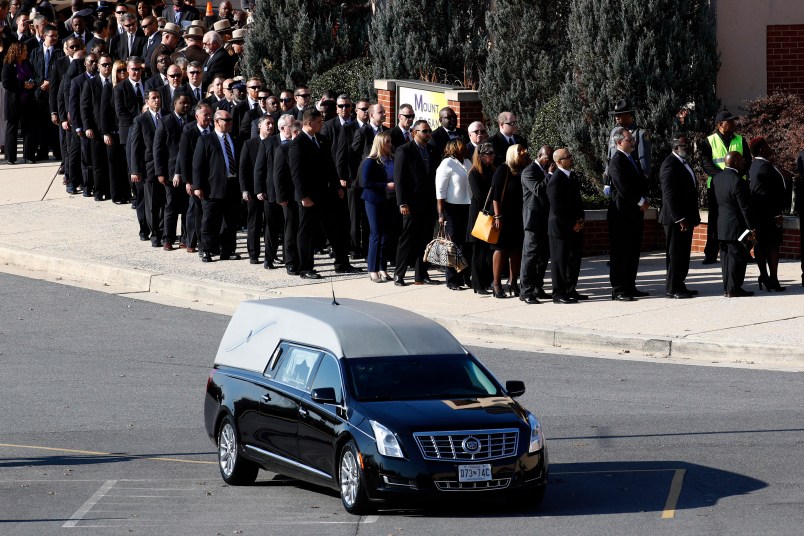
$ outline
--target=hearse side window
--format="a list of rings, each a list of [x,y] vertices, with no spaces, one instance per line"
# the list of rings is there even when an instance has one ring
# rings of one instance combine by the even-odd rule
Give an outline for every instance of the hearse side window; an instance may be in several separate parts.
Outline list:
[[[322,353],[318,350],[290,346],[283,354],[277,369],[274,375],[274,379],[289,386],[306,391],[317,361]]]
[[[324,354],[312,385],[311,390],[321,388],[330,387],[335,388],[336,400],[339,405],[342,401],[342,386],[339,367],[337,360],[332,356],[328,354]]]

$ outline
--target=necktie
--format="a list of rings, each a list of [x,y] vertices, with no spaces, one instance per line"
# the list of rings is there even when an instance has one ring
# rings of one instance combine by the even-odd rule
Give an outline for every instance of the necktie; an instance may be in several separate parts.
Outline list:
[[[320,145],[316,137],[314,136],[313,135],[312,139],[316,146],[316,147],[320,149]]]
[[[138,110],[140,110],[144,104],[142,91],[139,83],[135,83],[135,92],[138,105]]]
[[[133,46],[134,36],[130,34],[128,36],[128,56],[134,55],[133,54]]]
[[[201,132],[201,135],[204,136],[208,135],[208,131],[207,129],[203,129]]]
[[[49,74],[50,64],[51,53],[50,48],[47,48],[45,54],[45,68],[44,70],[45,78],[49,78]]]
[[[637,171],[639,171],[639,167],[638,167],[636,162],[630,154],[627,155],[629,160]]]
[[[425,169],[429,169],[429,156],[426,149],[422,146],[418,146],[419,151],[422,159],[425,165]]]
[[[180,129],[183,128],[184,124],[184,120],[183,117],[179,116],[177,116]]]
[[[201,101],[200,88],[196,88],[195,91],[195,97],[196,101]]]
[[[406,142],[409,142],[410,140],[410,136],[409,131],[405,131],[404,136]]]
[[[157,113],[155,114],[154,115],[154,121],[155,127],[157,127],[158,129],[159,123],[159,114]]]
[[[515,141],[513,137],[510,137],[508,140],[509,146],[515,144]]]
[[[228,135],[224,135],[224,143],[226,150],[226,154],[228,162],[228,172],[230,176],[236,175],[235,166],[234,153]]]
[[[257,109],[259,107],[259,103],[255,102],[253,105],[253,109]]]

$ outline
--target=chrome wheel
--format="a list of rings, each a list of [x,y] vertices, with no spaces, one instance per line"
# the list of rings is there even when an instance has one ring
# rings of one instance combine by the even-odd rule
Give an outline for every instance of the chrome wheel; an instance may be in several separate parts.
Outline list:
[[[347,448],[343,453],[340,466],[340,482],[342,499],[346,508],[353,508],[356,502],[359,490],[360,478],[358,471],[358,467],[356,458],[352,450]]]
[[[219,434],[219,459],[220,467],[224,477],[231,477],[233,473],[237,459],[237,444],[234,430],[231,424],[227,420],[223,425]]]

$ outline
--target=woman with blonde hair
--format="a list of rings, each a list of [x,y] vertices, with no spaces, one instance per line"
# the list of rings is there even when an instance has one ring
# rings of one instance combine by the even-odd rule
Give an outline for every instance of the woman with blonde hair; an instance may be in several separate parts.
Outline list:
[[[394,226],[393,218],[398,217],[393,176],[394,172],[393,147],[390,134],[382,131],[375,136],[370,153],[361,165],[360,173],[361,183],[364,189],[361,196],[365,203],[365,209],[370,229],[370,233],[367,260],[367,269],[372,282],[379,283],[390,281],[391,278],[387,271],[387,263],[392,254],[390,247],[393,242],[392,233]]]
[[[494,218],[494,225],[499,231],[499,238],[496,244],[490,245],[493,252],[493,291],[495,298],[506,298],[508,293],[515,296],[519,295],[518,281],[520,270],[524,231],[522,216],[523,196],[520,173],[531,161],[527,148],[519,144],[514,144],[507,149],[505,162],[495,172],[492,182],[492,195]],[[509,277],[507,287],[504,291],[501,282],[503,271],[507,271]]]
[[[468,178],[468,171],[471,167],[471,162],[465,158],[466,146],[460,139],[454,139],[447,142],[444,152],[444,158],[439,165],[436,171],[436,195],[439,224],[445,226],[446,235],[460,248],[464,247],[466,240],[471,193]],[[460,274],[453,267],[446,267],[446,279],[448,288],[452,290],[462,290],[465,283],[469,286],[468,281],[469,269]]]
[[[110,194],[114,204],[127,204],[131,198],[131,189],[125,156],[125,147],[121,145],[117,131],[117,122],[114,110],[114,101],[112,88],[128,78],[125,61],[121,60],[114,60],[111,72],[111,85],[104,88],[102,95],[101,109],[105,112],[105,116],[101,118],[101,127],[109,166]]]

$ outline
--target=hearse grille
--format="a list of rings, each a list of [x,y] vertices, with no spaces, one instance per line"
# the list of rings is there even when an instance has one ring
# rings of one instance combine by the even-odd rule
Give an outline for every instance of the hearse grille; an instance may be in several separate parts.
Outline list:
[[[472,482],[442,481],[434,481],[438,490],[445,491],[474,491],[495,490],[504,489],[509,486],[511,479],[509,478],[503,478],[499,479],[495,479],[490,481]]]
[[[482,461],[514,456],[517,450],[518,436],[518,429],[506,429],[504,430],[467,431],[443,432],[419,432],[413,434],[424,458],[430,460],[437,460]]]

